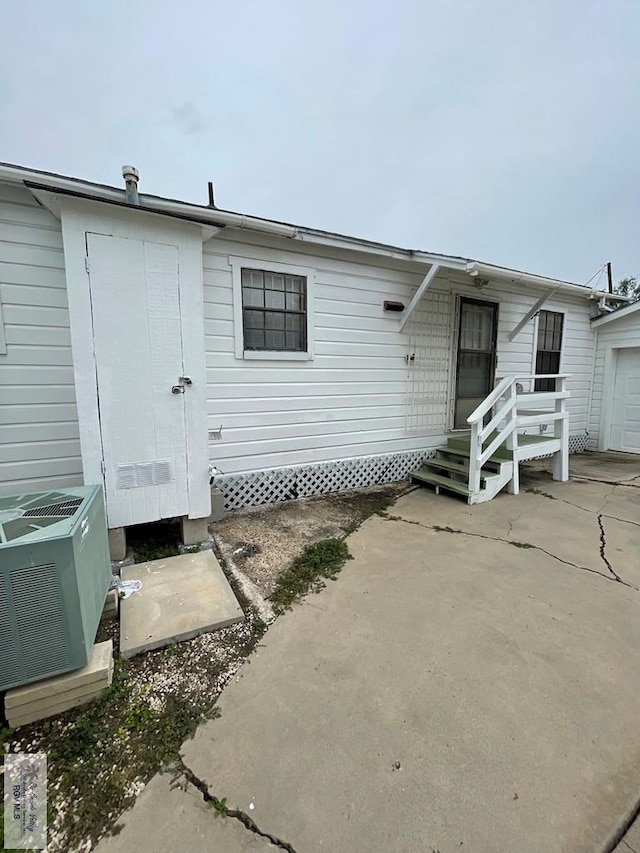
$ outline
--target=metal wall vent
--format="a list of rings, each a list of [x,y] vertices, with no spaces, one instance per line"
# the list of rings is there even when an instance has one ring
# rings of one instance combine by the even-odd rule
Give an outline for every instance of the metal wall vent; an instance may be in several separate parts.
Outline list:
[[[117,488],[121,490],[127,489],[142,488],[150,486],[161,485],[171,482],[173,478],[170,460],[156,460],[151,462],[124,464],[118,466],[116,470],[117,476]]]

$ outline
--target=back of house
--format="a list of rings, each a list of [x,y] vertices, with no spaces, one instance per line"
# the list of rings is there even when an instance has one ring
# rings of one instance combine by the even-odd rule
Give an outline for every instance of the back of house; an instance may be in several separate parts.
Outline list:
[[[211,483],[222,491],[228,509],[402,479],[449,441],[477,437],[480,457],[499,436],[510,434],[510,394],[522,411],[512,430],[536,445],[549,438],[551,453],[563,446],[576,453],[589,447],[596,335],[591,319],[608,310],[613,297],[573,284],[461,258],[404,249],[138,193],[129,173],[129,191],[13,166],[1,166],[0,177],[0,488],[3,495],[103,483],[110,529],[174,516],[196,524],[210,515]],[[502,380],[500,401],[489,396]]]

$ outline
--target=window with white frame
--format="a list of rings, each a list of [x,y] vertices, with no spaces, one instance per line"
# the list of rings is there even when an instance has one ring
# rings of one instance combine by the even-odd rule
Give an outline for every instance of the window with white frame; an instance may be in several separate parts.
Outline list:
[[[241,275],[244,350],[252,351],[269,351],[306,352],[306,331],[307,287],[306,277],[298,275],[291,275],[250,268],[242,268]]]
[[[312,358],[312,289],[315,270],[284,264],[279,264],[239,258],[231,258],[234,292],[235,340],[236,357],[253,359],[308,360]]]
[[[536,354],[536,367],[535,371],[536,375],[555,374],[560,373],[560,366],[563,332],[563,325],[564,317],[563,313],[541,310],[538,317],[537,349]],[[535,391],[555,391],[555,379],[536,379],[535,384]]]

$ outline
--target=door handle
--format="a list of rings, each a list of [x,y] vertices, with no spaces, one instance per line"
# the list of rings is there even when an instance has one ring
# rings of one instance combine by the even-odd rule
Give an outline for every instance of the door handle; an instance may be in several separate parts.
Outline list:
[[[192,379],[188,376],[180,376],[178,379],[178,384],[172,386],[171,390],[172,394],[184,394],[186,386],[189,386],[193,384]]]

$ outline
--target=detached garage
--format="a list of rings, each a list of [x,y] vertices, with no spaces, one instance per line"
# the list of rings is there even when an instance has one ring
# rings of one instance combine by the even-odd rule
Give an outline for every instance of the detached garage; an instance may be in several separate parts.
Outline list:
[[[593,321],[592,326],[596,331],[596,343],[593,392],[591,410],[589,443],[593,450],[613,450],[640,454],[640,301]]]

